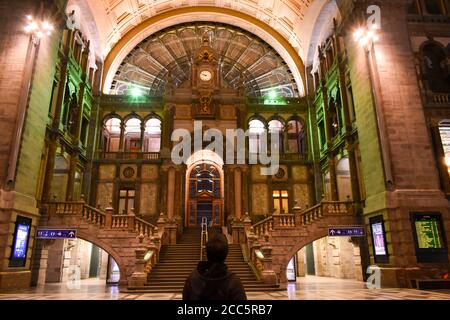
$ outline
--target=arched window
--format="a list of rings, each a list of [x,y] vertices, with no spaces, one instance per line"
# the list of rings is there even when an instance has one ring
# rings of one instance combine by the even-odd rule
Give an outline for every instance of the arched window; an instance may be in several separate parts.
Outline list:
[[[445,159],[446,166],[447,164],[449,176],[450,174],[450,120],[444,120],[439,123],[439,131],[441,139],[443,151],[444,151]]]
[[[106,152],[115,152],[119,151],[120,136],[121,128],[121,120],[118,118],[110,118],[110,119],[106,121],[104,125],[103,136],[103,150]]]
[[[429,90],[436,93],[446,93],[450,92],[450,79],[448,70],[446,66],[446,56],[444,50],[438,44],[430,43],[425,45],[422,49],[423,54],[424,58],[424,66],[425,78],[427,82]]]
[[[303,154],[306,152],[305,129],[303,125],[300,121],[296,120],[292,120],[288,122],[287,130],[288,136],[288,151],[291,153],[298,153]]]
[[[190,198],[196,198],[200,196],[200,194],[206,193],[207,194],[214,198],[221,198],[221,193],[220,174],[216,167],[205,163],[197,166],[192,170],[190,177],[190,183],[189,192]]]
[[[251,120],[249,123],[249,153],[257,153],[262,152],[266,150],[261,140],[261,136],[265,133],[265,126],[263,122],[255,119],[256,120]]]
[[[145,124],[144,148],[145,152],[159,152],[161,147],[161,122],[159,119],[155,118],[150,118]]]
[[[279,136],[279,151],[281,154],[284,150],[283,149],[283,131],[284,127],[282,122],[278,120],[271,120],[268,124],[269,133],[272,135],[272,133],[277,133]]]
[[[142,150],[141,133],[141,121],[137,118],[131,118],[125,122],[125,132],[124,136],[125,142],[125,151],[135,152],[140,151]]]
[[[439,15],[443,14],[443,8],[442,8],[440,0],[424,0],[424,6],[426,10],[427,13],[433,15]]]

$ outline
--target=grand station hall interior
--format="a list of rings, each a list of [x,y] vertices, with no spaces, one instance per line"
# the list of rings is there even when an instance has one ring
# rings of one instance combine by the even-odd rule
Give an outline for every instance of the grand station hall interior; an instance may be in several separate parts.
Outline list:
[[[249,300],[328,299],[425,299],[450,300],[450,0],[18,0],[0,0],[0,299],[181,299],[186,279],[206,258],[206,242],[222,234],[228,241],[227,269],[239,277]]]

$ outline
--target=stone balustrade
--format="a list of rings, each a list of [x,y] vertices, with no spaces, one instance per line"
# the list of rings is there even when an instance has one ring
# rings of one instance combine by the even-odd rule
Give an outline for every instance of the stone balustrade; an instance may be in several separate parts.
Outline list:
[[[107,229],[128,229],[138,234],[142,234],[146,237],[151,237],[156,226],[155,226],[144,220],[137,218],[134,213],[127,215],[113,215],[113,207],[106,208],[105,212],[88,205],[83,201],[74,201],[72,202],[50,202],[46,204],[48,215],[49,217],[56,216],[60,217],[67,216],[78,216],[86,222]]]
[[[252,225],[251,221],[248,215],[245,216],[242,222],[245,233],[245,241],[239,242],[245,245],[245,249],[248,254],[248,259],[260,279],[266,283],[276,285],[281,281],[286,282],[285,275],[282,273],[293,254],[300,249],[302,244],[305,245],[321,237],[327,236],[328,232],[327,228],[331,225],[353,225],[355,218],[355,210],[352,202],[332,201],[324,201],[314,206],[303,210],[300,208],[293,208],[294,213],[288,214],[274,214]]]
[[[115,260],[119,266],[121,274],[120,287],[138,286],[145,284],[148,274],[158,262],[161,246],[164,241],[168,241],[167,233],[171,226],[164,218],[162,213],[158,222],[158,226],[153,225],[146,221],[138,218],[133,213],[126,215],[113,215],[114,209],[110,206],[103,211],[88,205],[83,201],[58,202],[54,201],[43,205],[45,221],[43,225],[47,227],[68,228],[77,229],[77,236],[93,243],[107,251]],[[134,252],[134,256],[129,253]]]
[[[267,232],[264,236],[264,240],[262,243],[258,241],[258,236],[254,232],[253,226],[246,233],[246,252],[248,252],[248,259],[256,273],[258,278],[265,283],[271,285],[278,285],[278,280],[276,275],[272,268],[272,247],[269,241],[269,235]]]

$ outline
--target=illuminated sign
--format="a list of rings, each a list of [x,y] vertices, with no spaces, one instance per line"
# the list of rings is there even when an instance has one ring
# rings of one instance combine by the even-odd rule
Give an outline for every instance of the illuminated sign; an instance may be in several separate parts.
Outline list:
[[[14,245],[13,254],[13,258],[15,258],[22,259],[26,257],[27,246],[29,231],[30,226],[23,224],[19,224],[17,228],[17,233]]]
[[[411,219],[414,238],[415,242],[417,262],[421,263],[448,263],[448,253],[443,221],[440,213],[411,213]]]
[[[384,227],[384,223],[383,216],[379,215],[370,219],[370,224],[372,239],[374,259],[376,263],[388,263],[389,261],[387,244],[386,239],[386,235]]]
[[[384,238],[384,236],[383,227],[381,222],[376,222],[378,223],[374,223],[371,225],[372,229],[373,240],[375,251],[375,255],[385,255],[387,254],[386,249]]]
[[[432,217],[426,216],[422,218],[415,221],[416,232],[418,245],[418,249],[438,249],[443,248],[440,235],[439,230],[439,223],[438,219]]]
[[[37,231],[36,238],[39,239],[74,239],[76,238],[77,230],[75,229],[38,229]]]
[[[360,237],[364,237],[365,235],[365,227],[363,226],[358,226],[354,227],[333,227],[328,229],[328,235],[333,237],[338,236],[345,236]]]
[[[16,225],[13,239],[12,248],[9,266],[12,267],[24,267],[26,263],[27,252],[32,220],[21,216],[17,216]]]

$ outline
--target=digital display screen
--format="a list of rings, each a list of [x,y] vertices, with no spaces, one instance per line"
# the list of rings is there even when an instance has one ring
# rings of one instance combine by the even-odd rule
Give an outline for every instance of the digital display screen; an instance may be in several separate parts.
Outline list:
[[[30,228],[29,225],[22,224],[18,224],[16,236],[13,251],[13,258],[18,259],[24,259],[26,256],[29,231]]]
[[[415,225],[417,237],[418,249],[439,249],[443,248],[443,245],[439,230],[439,226],[440,222],[436,217],[428,216],[424,216],[419,218],[415,221]]]
[[[386,244],[385,245],[383,226],[382,222],[371,223],[373,241],[374,245],[375,253],[375,255],[387,255]]]
[[[13,240],[11,247],[11,253],[9,267],[24,267],[26,264],[26,260],[30,235],[32,220],[28,218],[20,216],[17,216],[15,230]]]

